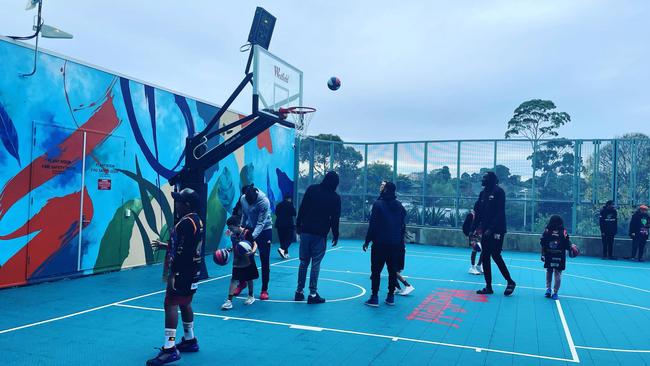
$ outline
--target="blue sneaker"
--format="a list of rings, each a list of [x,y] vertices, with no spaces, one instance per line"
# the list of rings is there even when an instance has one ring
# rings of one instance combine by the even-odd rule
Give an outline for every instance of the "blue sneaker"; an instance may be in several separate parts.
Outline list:
[[[393,306],[395,305],[394,298],[394,294],[390,293],[388,293],[385,302],[388,305]]]
[[[179,352],[184,353],[198,352],[199,351],[199,347],[198,342],[196,337],[192,339],[188,340],[187,340],[183,337],[181,342],[175,345]]]
[[[550,297],[554,300],[559,300],[559,297],[557,293],[552,293],[554,294]]]
[[[181,359],[180,353],[176,347],[173,347],[168,349],[162,348],[156,357],[147,361],[146,366],[158,366],[177,361]]]
[[[549,287],[546,291],[544,296],[547,298],[551,298],[552,293],[550,288]]]
[[[379,306],[378,297],[377,295],[371,295],[371,297],[365,303],[365,305],[373,307],[377,307]]]

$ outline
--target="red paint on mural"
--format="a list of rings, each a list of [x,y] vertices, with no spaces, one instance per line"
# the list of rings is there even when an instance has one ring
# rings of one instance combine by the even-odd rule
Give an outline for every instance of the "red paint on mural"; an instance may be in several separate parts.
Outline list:
[[[43,208],[27,223],[22,227],[7,235],[0,236],[0,240],[8,240],[20,237],[32,233],[38,233],[23,248],[0,268],[0,277],[3,283],[21,284],[25,282],[25,273],[28,280],[37,269],[63,246],[79,233],[79,209],[81,195],[79,191],[66,196],[49,199]],[[84,188],[84,206],[83,215],[86,222],[90,222],[94,213],[93,205],[88,192]],[[25,271],[25,259],[29,254],[29,263]]]
[[[424,301],[417,307],[413,311],[407,318],[409,320],[416,320],[435,323],[455,328],[459,328],[459,323],[462,322],[462,318],[458,317],[457,314],[462,314],[468,312],[461,305],[453,302],[454,298],[466,301],[477,302],[488,302],[487,295],[479,295],[472,291],[465,290],[443,289],[438,289],[439,292],[433,293],[426,297]]]
[[[267,129],[258,135],[256,139],[258,149],[262,150],[260,149],[266,148],[269,153],[273,153],[273,148],[272,139],[270,133],[270,129]],[[247,122],[242,124],[242,128],[244,128],[250,124],[252,122]],[[246,117],[245,115],[239,115],[239,119]]]
[[[100,133],[88,133],[86,143],[87,154],[104,141],[120,123],[113,104],[113,96],[109,95],[107,99],[87,121],[58,146],[59,156],[41,155],[23,169],[7,183],[0,194],[0,220],[9,209],[20,199],[26,195],[32,190],[42,185],[61,173],[55,169],[43,168],[49,165],[52,159],[70,162],[68,166],[73,166],[84,157],[82,153],[83,141],[83,130],[95,131]]]

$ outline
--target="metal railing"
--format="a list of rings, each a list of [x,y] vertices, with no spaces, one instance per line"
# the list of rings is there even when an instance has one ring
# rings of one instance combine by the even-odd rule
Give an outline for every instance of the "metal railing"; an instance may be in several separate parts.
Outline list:
[[[308,185],[319,182],[326,171],[333,170],[340,174],[339,193],[342,197],[342,219],[360,222],[367,220],[370,207],[378,195],[379,184],[383,180],[391,180],[397,184],[398,195],[408,212],[407,221],[410,225],[460,227],[466,214],[472,207],[481,189],[480,180],[485,171],[495,171],[506,194],[506,212],[509,231],[541,232],[551,214],[561,214],[570,233],[588,236],[599,235],[598,213],[605,201],[614,199],[619,211],[619,235],[626,235],[630,217],[638,204],[650,202],[650,139],[575,140],[563,139],[531,141],[527,140],[459,140],[369,143],[331,141],[308,138],[297,142],[296,180],[299,201]]]

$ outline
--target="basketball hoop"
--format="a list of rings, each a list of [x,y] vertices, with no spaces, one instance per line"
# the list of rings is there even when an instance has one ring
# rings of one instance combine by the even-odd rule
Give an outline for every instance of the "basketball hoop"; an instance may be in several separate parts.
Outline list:
[[[311,107],[295,106],[296,107],[280,108],[278,112],[279,112],[280,118],[287,119],[295,124],[295,130],[297,135],[302,138],[306,137],[307,132],[309,124],[315,113],[316,109]]]

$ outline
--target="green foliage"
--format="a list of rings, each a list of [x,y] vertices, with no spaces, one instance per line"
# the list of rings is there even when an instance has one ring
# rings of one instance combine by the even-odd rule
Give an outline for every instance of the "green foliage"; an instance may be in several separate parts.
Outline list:
[[[552,101],[548,100],[533,99],[522,103],[514,112],[514,115],[508,123],[508,127],[504,138],[519,137],[523,137],[531,141],[538,141],[546,137],[554,137],[558,136],[557,129],[571,120],[569,114],[555,111],[556,107]]]

